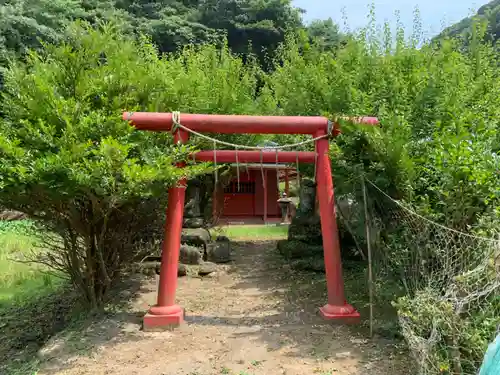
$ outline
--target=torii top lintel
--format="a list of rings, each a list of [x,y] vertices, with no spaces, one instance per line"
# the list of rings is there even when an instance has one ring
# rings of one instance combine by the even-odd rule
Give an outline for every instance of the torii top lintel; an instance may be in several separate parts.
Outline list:
[[[237,115],[223,115],[189,114],[182,113],[180,116],[180,123],[184,126],[194,131],[201,133],[249,134],[309,134],[313,135],[324,134],[328,134],[332,125],[326,117],[314,116],[310,117],[304,116],[259,116]],[[131,124],[139,130],[160,131],[171,131],[174,123],[173,114],[171,113],[147,112],[123,112],[123,119],[131,122]],[[374,117],[359,117],[355,118],[344,118],[358,124],[374,125],[378,125],[378,119]]]

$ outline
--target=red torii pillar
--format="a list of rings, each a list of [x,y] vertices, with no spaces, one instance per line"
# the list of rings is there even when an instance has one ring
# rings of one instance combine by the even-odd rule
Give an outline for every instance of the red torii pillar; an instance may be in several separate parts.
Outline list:
[[[360,314],[345,301],[339,239],[335,211],[335,205],[329,153],[329,142],[327,138],[316,139],[316,153],[306,152],[291,152],[263,153],[256,151],[201,151],[195,155],[196,160],[212,161],[216,158],[217,162],[225,163],[234,162],[295,162],[314,162],[317,154],[317,195],[319,200],[328,296],[328,303],[319,310],[325,319],[357,318]],[[157,302],[144,317],[144,329],[166,328],[179,325],[183,320],[183,309],[174,303],[177,284],[177,273],[186,184],[184,178],[174,187],[169,189],[165,238],[162,251],[162,260]],[[325,136],[330,133],[330,122],[323,117],[252,116],[221,115],[182,114],[181,122],[183,126],[195,131],[231,134],[309,134],[315,137]],[[172,131],[173,119],[172,113],[125,112],[122,117],[140,130],[161,131]],[[178,129],[174,132],[175,141],[185,143],[188,139],[188,135],[184,129]],[[378,124],[377,118],[357,118],[352,121],[373,125]],[[337,127],[332,131],[334,135],[340,133]]]
[[[179,257],[182,229],[185,194],[187,183],[186,178],[182,178],[176,185],[168,190],[168,197],[165,230],[165,237],[163,242],[160,271],[160,281],[158,287],[157,304],[151,307],[144,318],[144,329],[149,329],[157,327],[164,327],[177,326],[183,321],[184,313],[181,307],[175,303],[175,297],[177,286],[178,263]],[[174,133],[174,142],[179,143],[186,143],[189,138],[189,133],[184,130],[180,129]],[[185,163],[178,163],[177,167],[183,168]]]

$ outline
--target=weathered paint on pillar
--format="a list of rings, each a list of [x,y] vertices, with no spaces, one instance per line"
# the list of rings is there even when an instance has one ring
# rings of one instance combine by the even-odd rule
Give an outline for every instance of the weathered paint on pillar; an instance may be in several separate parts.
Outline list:
[[[343,280],[340,247],[336,217],[333,184],[329,154],[329,141],[326,137],[316,141],[316,151],[318,154],[316,171],[317,197],[318,195],[323,242],[327,289],[328,291],[328,303],[320,309],[322,316],[326,319],[359,318],[359,313],[350,305],[345,300]],[[318,132],[315,136],[316,137],[326,134],[322,132]]]

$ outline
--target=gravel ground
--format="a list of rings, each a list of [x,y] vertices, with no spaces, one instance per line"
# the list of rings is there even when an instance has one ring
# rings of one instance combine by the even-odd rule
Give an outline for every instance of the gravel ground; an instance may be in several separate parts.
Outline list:
[[[129,308],[113,313],[106,319],[95,323],[77,335],[56,337],[47,344],[40,354],[45,360],[40,374],[93,374],[126,375],[130,374],[197,375],[231,374],[236,375],[278,375],[335,374],[408,375],[405,364],[407,360],[398,347],[398,343],[380,339],[368,340],[359,328],[328,323],[322,320],[317,313],[317,308],[325,302],[324,280],[315,275],[293,273],[276,254],[274,242],[246,242],[234,244],[234,261],[227,265],[219,265],[216,273],[204,278],[185,277],[179,280],[178,303],[186,309],[186,324],[174,331],[149,333],[140,330],[141,316],[155,300],[155,281],[150,279],[144,282],[138,295]]]

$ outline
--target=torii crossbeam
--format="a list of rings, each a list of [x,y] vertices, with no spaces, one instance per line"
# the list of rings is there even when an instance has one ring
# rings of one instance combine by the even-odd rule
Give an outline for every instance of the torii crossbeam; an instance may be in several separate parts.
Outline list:
[[[159,131],[173,131],[175,143],[186,143],[189,139],[189,130],[200,133],[249,134],[308,134],[315,138],[315,152],[289,152],[281,151],[269,153],[257,151],[238,151],[234,150],[200,151],[193,156],[200,161],[216,161],[222,163],[242,162],[249,163],[289,163],[298,161],[304,163],[316,163],[316,181],[322,231],[328,300],[326,305],[320,307],[321,315],[326,319],[359,318],[359,313],[345,300],[339,239],[336,218],[333,183],[329,155],[329,134],[337,135],[340,131],[337,123],[333,124],[325,117],[256,116],[226,115],[182,114],[182,127],[175,127],[176,121],[173,113],[125,112],[122,119],[129,121],[131,125],[140,130]],[[179,254],[183,217],[185,193],[187,183],[186,179],[181,179],[179,183],[168,190],[168,203],[157,300],[157,304],[151,307],[144,318],[143,325],[144,329],[167,328],[181,324],[184,319],[183,309],[175,303]],[[378,121],[374,116],[349,119],[354,122],[370,125],[378,125]]]

